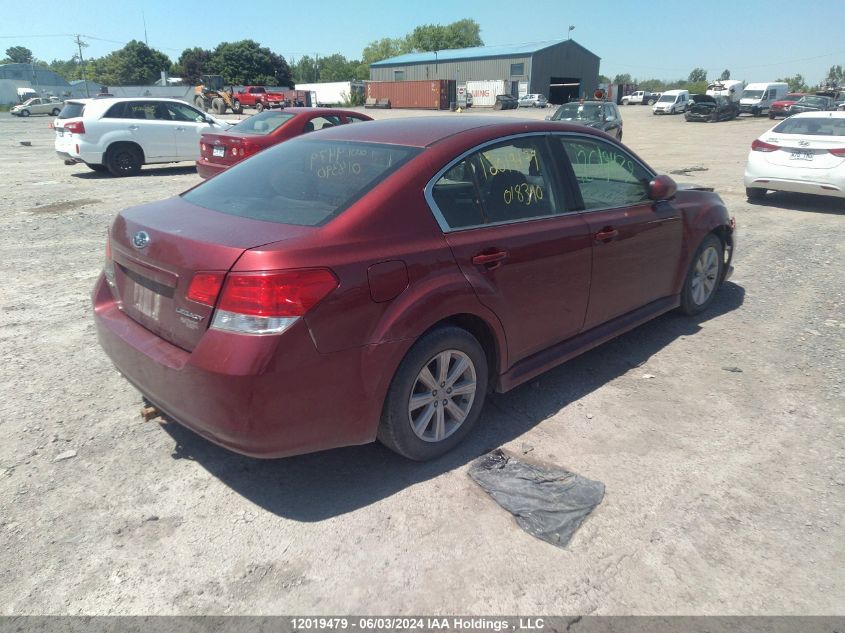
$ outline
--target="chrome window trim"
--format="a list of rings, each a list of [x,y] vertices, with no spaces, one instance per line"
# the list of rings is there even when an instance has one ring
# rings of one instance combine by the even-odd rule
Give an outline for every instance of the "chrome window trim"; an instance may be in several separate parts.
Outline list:
[[[466,151],[448,163],[431,178],[424,189],[424,197],[439,226],[444,234],[474,229],[507,225],[547,219],[574,216],[622,208],[629,205],[613,206],[598,208],[567,211],[541,216],[451,228],[433,198],[433,188],[435,183],[448,171],[470,155],[482,150],[486,147],[511,140],[535,137],[567,137],[598,141],[610,145],[614,145],[605,139],[593,135],[569,131],[565,132],[543,131],[541,132],[530,132],[511,135],[484,142]],[[620,148],[653,179],[657,176],[656,172],[649,167],[624,147]],[[567,179],[559,176],[563,186],[568,186]]]

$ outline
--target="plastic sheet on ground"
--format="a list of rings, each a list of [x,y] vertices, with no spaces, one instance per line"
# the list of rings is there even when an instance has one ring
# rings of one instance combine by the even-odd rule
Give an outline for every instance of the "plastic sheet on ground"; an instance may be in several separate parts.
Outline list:
[[[502,507],[513,515],[520,526],[530,534],[561,548],[566,546],[583,521],[603,499],[605,487],[603,483],[591,480],[563,469],[545,467],[521,462],[497,449],[476,459],[469,468],[469,476],[480,486]]]

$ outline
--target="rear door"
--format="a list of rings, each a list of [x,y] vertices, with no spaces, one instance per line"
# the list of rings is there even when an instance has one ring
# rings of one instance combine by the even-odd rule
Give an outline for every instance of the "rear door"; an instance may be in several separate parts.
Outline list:
[[[506,333],[509,361],[513,363],[577,333],[582,328],[588,300],[591,259],[591,247],[588,227],[578,213],[568,213],[569,206],[555,183],[553,166],[545,135],[527,135],[483,147],[443,172],[428,190],[427,194],[458,264],[481,302],[497,315]]]
[[[127,131],[131,139],[135,141],[142,147],[145,157],[145,162],[163,162],[175,159],[177,153],[174,126],[167,110],[161,102],[140,101],[125,102],[122,109],[117,112],[121,126]]]
[[[583,216],[589,227],[592,245],[592,275],[589,303],[584,328],[589,329],[658,299],[673,295],[681,253],[683,225],[680,211],[668,202],[655,203],[648,198],[649,181],[654,177],[641,163],[623,148],[599,138],[576,135],[560,135],[555,138],[562,146],[572,170],[576,192],[582,202]]]

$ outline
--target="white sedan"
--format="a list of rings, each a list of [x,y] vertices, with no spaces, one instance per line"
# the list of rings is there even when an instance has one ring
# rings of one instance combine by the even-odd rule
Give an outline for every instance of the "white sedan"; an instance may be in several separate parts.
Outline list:
[[[845,198],[845,112],[806,112],[787,118],[753,141],[748,157],[744,178],[748,200],[761,200],[768,190],[802,193]]]

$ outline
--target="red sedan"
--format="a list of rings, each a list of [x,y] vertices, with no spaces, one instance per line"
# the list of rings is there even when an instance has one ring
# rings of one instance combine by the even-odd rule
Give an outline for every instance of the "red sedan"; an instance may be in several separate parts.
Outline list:
[[[308,132],[350,123],[372,121],[371,117],[357,112],[339,109],[295,107],[285,109],[265,111],[250,117],[229,128],[226,132],[203,134],[200,143],[201,157],[196,161],[198,174],[204,178],[213,176],[249,156],[271,146]]]
[[[706,310],[731,270],[735,226],[718,194],[704,188],[678,187],[608,135],[579,125],[488,117],[446,116],[387,120],[339,127],[277,145],[176,197],[122,211],[110,227],[104,271],[92,292],[98,339],[121,373],[164,413],[208,439],[237,452],[260,457],[284,456],[377,440],[416,461],[437,457],[454,447],[479,422],[488,389],[505,392],[555,366],[673,308],[690,315]]]

